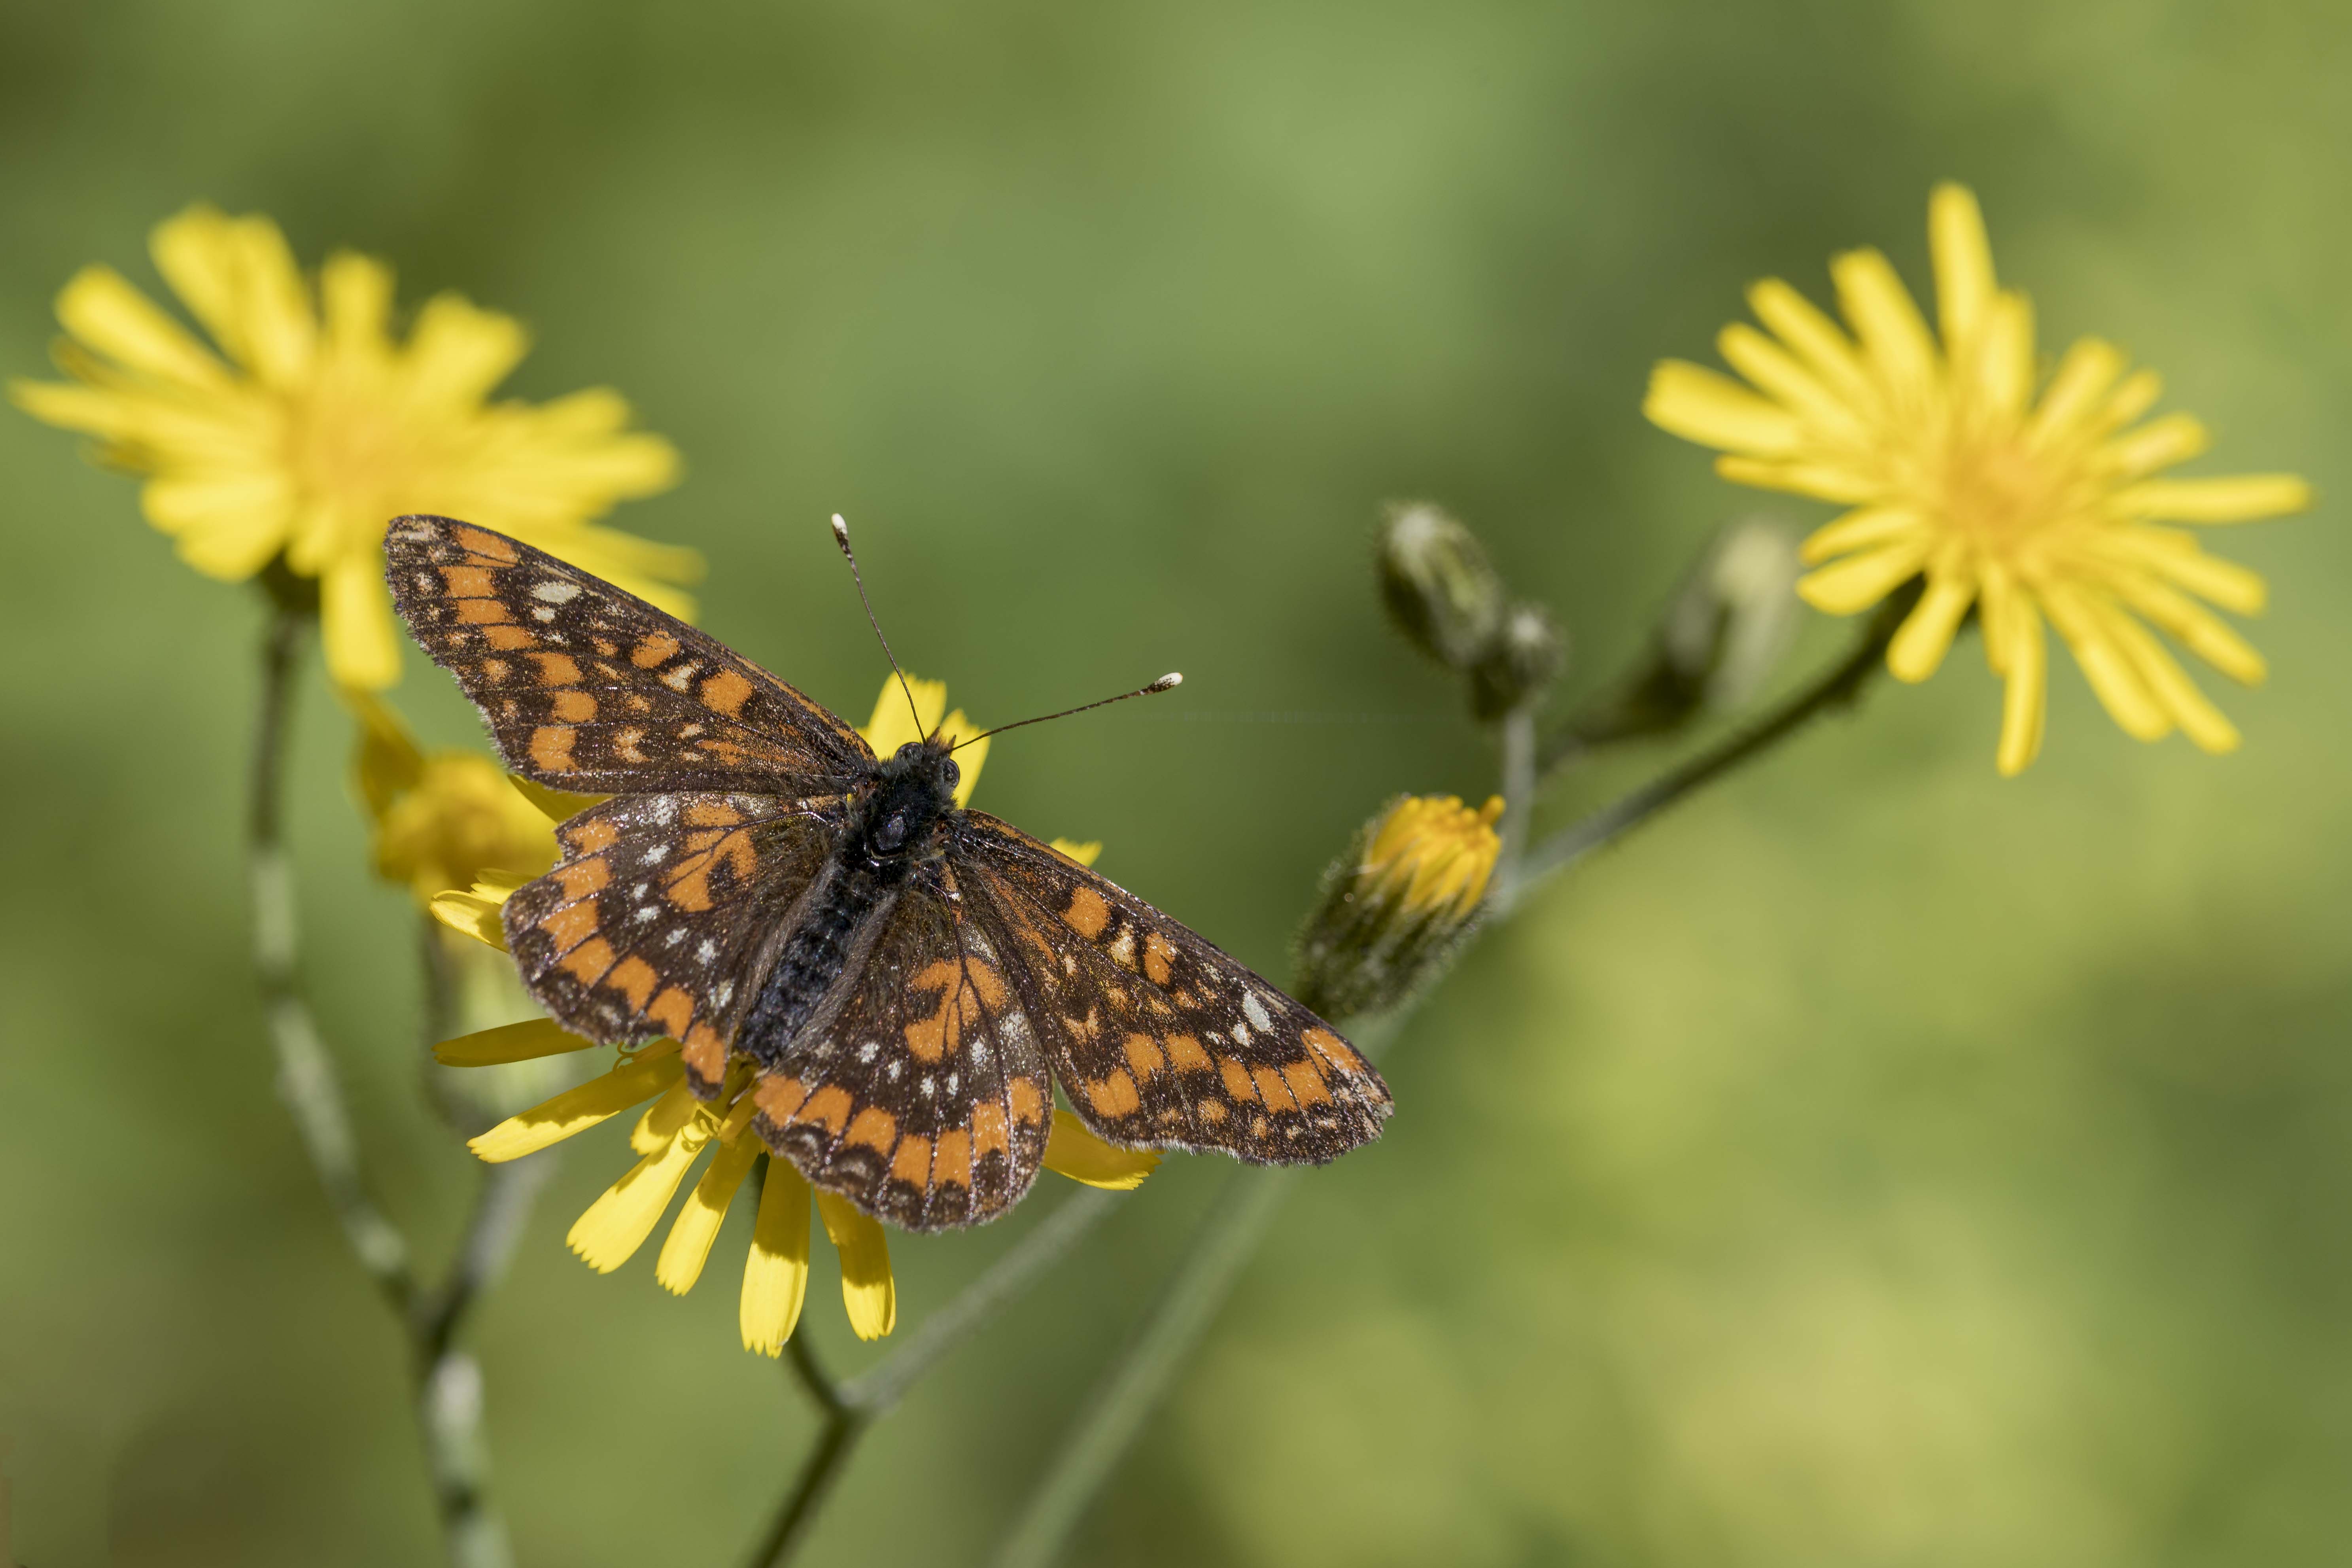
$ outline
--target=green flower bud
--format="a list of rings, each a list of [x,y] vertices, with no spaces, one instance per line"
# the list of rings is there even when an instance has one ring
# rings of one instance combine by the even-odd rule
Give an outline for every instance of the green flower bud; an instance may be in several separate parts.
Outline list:
[[[1298,1000],[1328,1018],[1346,1018],[1391,1007],[1440,973],[1474,922],[1501,847],[1494,825],[1505,807],[1499,795],[1475,810],[1454,796],[1399,797],[1360,830],[1349,850],[1327,871],[1318,902],[1297,943]]]
[[[1646,656],[1620,686],[1571,721],[1567,733],[1573,743],[1586,745],[1673,731],[1704,713],[1731,711],[1744,705],[1763,686],[1794,636],[1802,607],[1793,590],[1801,567],[1790,532],[1768,520],[1746,520],[1723,529],[1685,578],[1662,616]]]
[[[1382,597],[1400,630],[1413,645],[1439,661],[1455,668],[1468,668],[1487,654],[1504,624],[1505,588],[1477,539],[1465,526],[1428,502],[1391,505],[1379,541],[1378,559]]]
[[[1538,605],[1522,604],[1509,610],[1492,648],[1470,671],[1470,698],[1474,716],[1482,721],[1496,721],[1537,696],[1558,678],[1565,663],[1565,637],[1549,613]]]

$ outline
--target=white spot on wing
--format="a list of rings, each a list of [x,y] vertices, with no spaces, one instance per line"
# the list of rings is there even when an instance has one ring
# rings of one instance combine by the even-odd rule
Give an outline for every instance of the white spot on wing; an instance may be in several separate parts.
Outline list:
[[[576,584],[558,580],[545,580],[534,584],[531,590],[532,596],[549,605],[562,605],[576,597],[582,590]]]
[[[1257,994],[1244,990],[1243,1010],[1252,1025],[1261,1031],[1271,1033],[1274,1027],[1274,1020]]]

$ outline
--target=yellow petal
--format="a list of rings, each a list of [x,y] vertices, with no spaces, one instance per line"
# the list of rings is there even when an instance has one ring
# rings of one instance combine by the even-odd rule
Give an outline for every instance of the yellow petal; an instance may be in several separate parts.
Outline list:
[[[1948,652],[1958,626],[1977,595],[1976,577],[1963,569],[1940,567],[1930,573],[1927,589],[1889,645],[1887,659],[1889,670],[1896,679],[1912,683],[1923,682],[1933,674]]]
[[[1815,564],[1852,551],[1922,533],[1925,521],[1913,510],[1893,507],[1872,507],[1850,512],[1816,531],[1803,542],[1799,557],[1806,564]]]
[[[2210,436],[2200,421],[2186,414],[2175,412],[2109,442],[2101,455],[2116,473],[2132,478],[2177,464],[2201,454],[2210,446]]]
[[[386,689],[398,681],[401,661],[379,561],[373,551],[348,554],[331,563],[320,577],[322,640],[330,674],[341,686],[367,690]]]
[[[2093,410],[2084,424],[2084,433],[2094,437],[2131,424],[2146,413],[2161,395],[2162,378],[2151,370],[2142,369],[2125,378],[2102,405]]]
[[[1856,331],[1868,362],[1886,389],[1917,399],[1932,388],[1937,373],[1935,345],[1913,300],[1883,254],[1871,247],[1839,254],[1831,265],[1843,311]]]
[[[1717,373],[1686,362],[1668,359],[1654,365],[1643,405],[1643,415],[1663,429],[1704,445],[1754,456],[1783,456],[1797,450],[1801,427],[1795,415]]]
[[[566,1236],[567,1246],[598,1272],[610,1272],[631,1258],[657,1224],[704,1142],[701,1139],[682,1135],[665,1141],[597,1199],[572,1225]]]
[[[503,314],[480,310],[456,294],[442,294],[429,300],[421,310],[401,361],[411,395],[436,405],[469,407],[481,402],[528,352],[528,337],[520,322]]]
[[[85,344],[110,356],[128,369],[184,387],[204,391],[224,387],[229,379],[228,368],[159,307],[109,267],[90,266],[78,273],[59,294],[56,309],[61,323]]]
[[[772,1156],[767,1163],[753,1237],[745,1269],[738,1321],[745,1349],[774,1358],[780,1355],[801,1317],[809,1271],[811,1188],[786,1159]]]
[[[2235,631],[2182,593],[2144,573],[2116,566],[2106,571],[2106,578],[2126,604],[2179,640],[2189,649],[2225,674],[2247,685],[2258,685],[2267,678],[2265,659]]]
[[[1867,439],[1867,429],[1851,404],[1774,341],[1747,324],[1734,322],[1718,333],[1717,347],[1727,362],[1766,394],[1795,410],[1804,421],[1828,438],[1856,445]]]
[[[432,1051],[436,1061],[447,1067],[468,1068],[500,1065],[592,1048],[594,1043],[564,1030],[550,1019],[537,1018],[472,1033],[437,1043]]]
[[[280,471],[235,471],[215,473],[173,474],[153,479],[142,491],[142,510],[159,530],[176,538],[179,556],[198,572],[221,581],[241,581],[259,571],[284,545],[294,506],[291,479]]]
[[[1731,455],[1717,457],[1714,467],[1720,477],[1733,482],[1800,494],[1846,504],[1862,504],[1879,499],[1885,487],[1880,481],[1850,468],[1824,463],[1783,462]]]
[[[887,1336],[895,1327],[896,1310],[895,1289],[886,1235],[878,1222],[858,1211],[846,1198],[826,1191],[816,1192],[817,1211],[840,1258],[845,1307],[854,1331],[864,1342]]]
[[[991,740],[982,737],[982,731],[959,709],[947,716],[940,725],[939,733],[955,748],[954,756],[959,767],[959,781],[953,792],[954,804],[960,808],[967,806],[975,788],[992,743]]]
[[[320,290],[325,336],[330,352],[344,363],[381,367],[390,359],[391,347],[386,330],[394,298],[394,279],[391,268],[379,260],[347,251],[331,256],[320,271]]]
[[[870,723],[859,731],[877,757],[887,760],[899,747],[927,738],[940,722],[946,708],[946,682],[908,677],[904,690],[896,674],[884,680]]]
[[[503,952],[507,949],[501,917],[501,901],[485,899],[471,893],[452,890],[436,894],[427,906],[432,915],[445,925]]]
[[[2071,345],[2060,363],[2025,429],[2026,444],[2034,450],[2045,449],[2075,434],[2124,370],[2124,356],[2112,345],[2097,339],[2082,339]]]
[[[2119,515],[2209,524],[2243,522],[2302,511],[2310,506],[2314,496],[2309,483],[2296,475],[2273,474],[2146,481],[2126,488],[2112,497],[2111,505]]]
[[[1921,570],[1928,552],[1925,542],[1910,538],[1851,557],[1807,574],[1796,584],[1799,595],[1817,608],[1833,615],[1850,615],[1873,605]]]
[[[1969,359],[1974,389],[1982,407],[1996,416],[2001,426],[2007,427],[2021,414],[2030,397],[2034,373],[2033,328],[2031,304],[2021,295],[2004,291],[1989,304]]]
[[[1948,182],[1938,184],[1931,195],[1929,237],[1940,321],[1948,353],[1957,360],[1986,317],[1995,296],[1994,267],[1980,209],[1973,193],[1965,186]]]
[[[239,346],[258,380],[277,389],[299,387],[310,376],[316,353],[317,322],[308,288],[285,237],[274,222],[263,216],[253,216],[231,221],[231,236],[237,268]]]
[[[649,1106],[630,1132],[631,1150],[642,1157],[666,1145],[694,1120],[702,1103],[683,1080],[673,1085]]]
[[[551,823],[560,824],[581,813],[613,798],[608,795],[581,794],[555,789],[537,783],[518,773],[508,773],[509,783],[544,816]]]
[[[1148,1150],[1127,1150],[1112,1146],[1088,1131],[1072,1113],[1056,1107],[1043,1160],[1044,1167],[1082,1184],[1110,1190],[1126,1191],[1136,1188],[1160,1163],[1160,1153]]]
[[[2021,594],[2011,594],[2008,611],[1999,617],[2000,648],[2000,666],[2004,675],[2003,721],[1997,753],[1997,771],[2004,777],[2016,777],[2035,759],[2042,745],[2046,710],[2046,643],[2039,614],[2030,598]]]
[[[2206,698],[2175,659],[2141,626],[2119,609],[2092,601],[2109,637],[2120,648],[2157,702],[2194,744],[2210,754],[2222,754],[2236,750],[2242,742],[2240,732]]]
[[[469,1142],[468,1146],[481,1160],[495,1163],[515,1159],[562,1141],[664,1091],[682,1079],[684,1069],[674,1047],[652,1047],[604,1075],[508,1120]]]
[[[1785,281],[1769,278],[1750,286],[1748,298],[1758,319],[1819,374],[1826,384],[1847,404],[1860,411],[1875,410],[1882,399],[1872,384],[1853,344],[1835,323]]]
[[[354,772],[361,795],[372,817],[380,819],[396,796],[416,787],[424,773],[425,756],[399,715],[368,691],[343,689],[338,693],[361,724]]]
[[[1063,838],[1051,840],[1049,847],[1082,866],[1091,867],[1098,858],[1103,847],[1100,841],[1077,842]]]
[[[2194,535],[2183,531],[2142,525],[2102,531],[2097,542],[2099,553],[2135,563],[2234,613],[2250,616],[2260,614],[2266,605],[2266,584],[2262,577],[2252,570],[2205,552]]]
[[[2174,722],[2085,596],[2070,584],[2053,582],[2040,585],[2040,597],[2105,709],[2126,732],[2146,742],[2159,739],[2170,732]]]
[[[689,1195],[666,1240],[656,1263],[656,1279],[672,1294],[684,1295],[697,1283],[738,1187],[762,1149],[755,1138],[741,1138],[721,1146]],[[805,1255],[806,1203],[800,1204]]]
[[[207,205],[198,203],[156,226],[151,235],[150,250],[158,270],[220,346],[233,356],[242,356],[242,334],[239,323],[238,256],[232,224],[222,213]]]

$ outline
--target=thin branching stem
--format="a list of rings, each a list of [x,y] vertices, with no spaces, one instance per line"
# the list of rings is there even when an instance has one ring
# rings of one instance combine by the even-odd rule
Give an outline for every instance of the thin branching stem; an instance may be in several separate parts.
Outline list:
[[[868,1426],[890,1411],[916,1382],[986,1323],[1119,1205],[1120,1194],[1082,1187],[1032,1229],[948,1303],[931,1313],[896,1352],[858,1377],[836,1383],[819,1367],[801,1333],[786,1342],[794,1376],[824,1417],[824,1426],[751,1561],[753,1568],[782,1568],[804,1543],[817,1510]]]
[[[1238,1173],[1206,1218],[1143,1322],[1081,1410],[1000,1550],[995,1568],[1050,1568],[1188,1353],[1202,1334],[1266,1230],[1289,1184],[1285,1170]],[[1507,721],[1504,749],[1506,828],[1486,931],[1520,904],[1533,887],[1717,779],[1765,753],[1825,710],[1854,701],[1875,669],[1912,599],[1905,597],[1881,607],[1849,654],[1756,724],[1527,851],[1525,831],[1537,787],[1532,722],[1515,735]],[[1370,1056],[1401,1031],[1414,1005],[1411,1003],[1355,1034]]]
[[[513,1559],[502,1521],[488,1497],[488,1464],[482,1423],[482,1380],[478,1364],[454,1342],[470,1310],[503,1268],[547,1166],[538,1159],[520,1162],[488,1173],[445,1283],[429,1291],[417,1280],[406,1239],[378,1205],[368,1185],[339,1075],[299,984],[298,924],[291,863],[285,843],[284,787],[292,704],[309,616],[278,605],[263,647],[260,703],[250,782],[248,826],[256,975],[278,1072],[278,1088],[348,1245],[396,1317],[412,1353],[415,1408],[448,1558],[454,1568],[511,1568]],[[447,995],[428,968],[427,1010],[444,1010]]]

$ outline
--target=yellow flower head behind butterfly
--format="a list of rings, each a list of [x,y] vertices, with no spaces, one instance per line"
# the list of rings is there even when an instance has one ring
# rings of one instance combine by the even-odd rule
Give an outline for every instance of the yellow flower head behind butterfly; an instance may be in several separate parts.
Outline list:
[[[698,554],[591,524],[622,500],[656,493],[676,482],[677,453],[662,437],[628,429],[629,405],[611,389],[587,389],[541,405],[487,400],[528,350],[521,323],[445,293],[424,304],[404,343],[391,335],[394,275],[383,261],[345,252],[331,257],[314,281],[304,276],[277,225],[258,215],[235,218],[199,205],[156,226],[150,244],[156,268],[212,340],[207,344],[109,267],[85,267],[58,295],[56,310],[68,333],[55,352],[69,383],[15,383],[12,398],[36,418],[99,437],[100,459],[144,477],[143,510],[193,568],[217,580],[247,580],[277,561],[296,578],[316,580],[329,672],[344,688],[375,691],[396,682],[401,664],[383,583],[381,542],[386,520],[408,512],[446,512],[488,522],[685,616],[692,601],[672,585],[700,575]]]
[[[1979,203],[1968,189],[1947,183],[1932,194],[1929,227],[1941,336],[1933,333],[1885,258],[1874,248],[1837,256],[1831,270],[1852,337],[1781,280],[1766,279],[1749,289],[1749,303],[1769,334],[1737,322],[1721,332],[1717,348],[1749,385],[1675,359],[1655,367],[1643,411],[1664,429],[1724,451],[1716,467],[1725,479],[1853,506],[1806,542],[1801,596],[1829,614],[1856,614],[1924,573],[1925,591],[1889,647],[1888,668],[1901,680],[1921,682],[1937,669],[1971,608],[1979,615],[1989,664],[2007,682],[1997,766],[2005,776],[2021,773],[2040,751],[2046,702],[2045,618],[2059,631],[2107,711],[2130,735],[2152,742],[2178,729],[2209,753],[2233,751],[2241,737],[2144,624],[2149,621],[2222,673],[2252,685],[2265,676],[2263,658],[2199,599],[2244,616],[2263,608],[2265,585],[2252,571],[2207,554],[2192,533],[2159,523],[2225,524],[2290,513],[2309,505],[2310,487],[2292,474],[2158,479],[2153,476],[2205,450],[2204,426],[2183,413],[2138,423],[2159,396],[2159,379],[2098,339],[2078,340],[2042,380],[2026,297],[1998,286]]]

